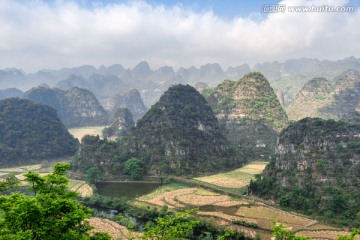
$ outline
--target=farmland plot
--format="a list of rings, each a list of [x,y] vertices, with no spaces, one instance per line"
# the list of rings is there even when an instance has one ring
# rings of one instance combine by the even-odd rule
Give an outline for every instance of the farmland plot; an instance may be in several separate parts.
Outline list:
[[[204,177],[195,178],[195,180],[197,180],[215,185],[220,187],[229,188],[241,188],[247,186],[254,177],[256,174],[260,174],[265,168],[267,164],[267,162],[253,162],[248,164],[243,167],[230,172],[222,173]]]
[[[99,135],[101,139],[102,137],[102,130],[107,126],[94,126],[90,127],[74,128],[68,129],[70,133],[71,134],[80,141],[86,135],[95,135],[93,136]]]

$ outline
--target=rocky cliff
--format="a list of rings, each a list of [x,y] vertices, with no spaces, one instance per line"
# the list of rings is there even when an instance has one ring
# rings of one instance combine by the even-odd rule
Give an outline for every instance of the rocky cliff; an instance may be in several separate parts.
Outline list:
[[[332,92],[333,88],[329,81],[324,78],[314,78],[305,84],[301,91],[297,95],[294,101],[289,105],[287,109],[287,113],[289,117],[289,119],[294,120],[299,120],[306,117],[321,117],[321,114],[319,112],[319,108],[323,107],[327,103],[333,100]]]
[[[297,95],[296,99],[291,103],[287,109],[288,114],[290,119],[294,120],[298,120],[305,117],[320,117],[326,119],[345,120],[360,123],[360,73],[355,70],[348,70],[336,77],[333,86],[330,82],[323,78],[316,78],[306,83],[302,89]]]
[[[281,133],[276,151],[276,158],[265,170],[263,174],[252,186],[253,190],[258,194],[276,199],[280,205],[303,211],[312,214],[319,214],[329,219],[334,217],[336,221],[341,223],[341,218],[352,220],[360,209],[360,192],[358,187],[360,182],[360,125],[351,124],[346,122],[337,122],[333,120],[324,120],[317,118],[305,118],[291,125]]]
[[[148,157],[149,174],[178,174],[182,175],[195,174],[217,171],[223,169],[233,166],[239,165],[238,160],[233,157],[229,150],[230,146],[223,134],[216,118],[212,110],[204,98],[192,87],[188,85],[175,85],[165,92],[160,99],[138,122],[134,130],[130,132],[128,145],[131,146],[130,152]]]
[[[123,136],[129,132],[131,128],[135,125],[131,112],[126,108],[119,108],[110,121],[111,122],[110,126],[104,129],[103,132],[103,136],[106,137],[119,137]]]
[[[319,109],[319,113],[321,117],[327,118],[338,119],[344,119],[351,122],[355,122],[360,123],[360,75],[359,71],[353,70],[346,71],[336,78],[334,88],[334,90],[332,94],[333,100]]]
[[[0,101],[0,167],[19,164],[32,163],[36,161],[54,158],[67,157],[73,155],[77,149],[78,141],[72,137],[59,119],[54,109],[48,106],[37,104],[30,101],[17,98],[11,98]]]
[[[203,93],[219,120],[227,129],[226,136],[232,144],[236,145],[247,152],[252,152],[248,158],[259,157],[269,158],[269,153],[274,153],[277,137],[277,133],[288,124],[287,116],[280,103],[276,95],[266,79],[261,73],[249,73],[239,80],[235,81],[226,80],[215,88],[205,89]]]
[[[130,111],[132,115],[134,120],[136,121],[142,117],[147,111],[148,110],[144,104],[141,96],[138,90],[134,89],[133,89],[123,95],[116,95],[106,102],[105,107],[105,108],[109,113],[112,118],[116,112],[117,112],[119,108],[126,108]]]
[[[40,86],[32,89],[24,93],[23,98],[31,100],[35,102],[50,106],[57,110],[59,117],[66,127],[76,127],[100,125],[106,125],[108,122],[108,115],[96,98],[90,91],[76,87],[65,91],[56,88],[52,89],[44,86]]]

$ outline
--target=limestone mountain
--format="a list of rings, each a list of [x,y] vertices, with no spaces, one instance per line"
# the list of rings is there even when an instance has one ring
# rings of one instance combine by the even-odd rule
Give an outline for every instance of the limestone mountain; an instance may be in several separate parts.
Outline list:
[[[61,122],[58,117],[55,110],[48,106],[38,104],[31,101],[17,98],[11,98],[0,101],[0,163],[1,167],[29,163],[36,161],[70,156],[74,154],[78,146],[78,141],[74,139]]]
[[[319,109],[320,116],[325,118],[340,119],[344,119],[349,121],[354,122],[360,123],[360,73],[355,70],[348,70],[336,78],[333,94],[333,100]]]
[[[225,125],[226,129],[226,135],[230,142],[246,151],[257,153],[251,157],[267,157],[273,153],[277,139],[277,133],[288,124],[287,116],[280,103],[276,95],[266,79],[261,73],[249,73],[239,80],[235,81],[226,80],[215,88],[205,89],[203,93],[215,113],[221,124]]]
[[[35,102],[50,106],[57,110],[59,117],[66,127],[79,127],[83,126],[106,125],[108,121],[108,115],[96,98],[93,93],[87,90],[75,87],[65,91],[56,88],[52,89],[48,87],[41,86],[39,87],[33,88],[23,94],[23,98],[31,100]]]
[[[131,112],[126,108],[119,108],[111,119],[110,118],[111,125],[103,130],[103,136],[106,137],[119,137],[123,136],[129,132],[131,128],[135,125]]]
[[[204,92],[205,96],[216,115],[219,119],[234,120],[244,119],[259,120],[263,121],[267,125],[275,130],[279,131],[287,125],[288,121],[287,116],[269,83],[261,73],[256,72],[247,74],[244,77],[237,81],[233,81],[227,80],[217,86],[217,87]]]
[[[287,109],[288,114],[290,119],[294,120],[298,120],[305,117],[320,117],[326,119],[332,119],[339,120],[341,119],[353,122],[360,122],[360,74],[357,70],[350,69],[335,78],[334,85],[331,85],[330,82],[323,78],[316,78],[305,84],[303,88],[298,94],[294,101]]]
[[[143,173],[147,175],[197,175],[205,173],[219,171],[240,166],[243,162],[243,158],[237,156],[224,136],[215,115],[203,96],[192,87],[188,85],[175,85],[168,89],[159,100],[137,123],[126,136],[116,143],[94,137],[87,137],[83,138],[80,150],[73,162],[74,171],[86,172],[92,167],[97,167],[102,173],[120,175],[124,173],[124,165],[127,160],[135,157],[141,160]]]
[[[289,105],[287,109],[287,113],[289,117],[289,119],[294,120],[299,120],[306,117],[320,117],[319,110],[322,107],[333,99],[332,94],[333,88],[329,81],[324,78],[314,78],[305,84],[303,88],[297,95],[294,101]]]
[[[138,122],[136,127],[130,133],[128,137],[131,148],[131,152],[135,154],[148,157],[147,162],[149,174],[179,174],[184,175],[215,171],[239,164],[231,154],[229,150],[230,146],[223,134],[216,118],[212,110],[203,96],[198,93],[194,88],[188,85],[175,85],[167,90],[160,99]]]
[[[352,124],[345,122],[337,122],[333,120],[325,120],[318,118],[305,118],[291,125],[281,133],[276,152],[276,159],[269,164],[260,178],[251,186],[253,191],[259,195],[274,198],[280,205],[303,211],[309,214],[318,214],[324,216],[328,219],[333,218],[339,223],[345,219],[349,219],[350,225],[360,225],[359,220],[355,220],[356,213],[360,211],[360,202],[359,200],[360,192],[358,187],[360,182],[360,125]]]
[[[105,109],[109,112],[110,116],[112,116],[116,113],[119,108],[125,108],[129,109],[135,121],[136,121],[142,117],[147,111],[148,110],[144,104],[141,96],[138,90],[134,89],[133,89],[123,95],[116,95],[109,100],[105,105]]]

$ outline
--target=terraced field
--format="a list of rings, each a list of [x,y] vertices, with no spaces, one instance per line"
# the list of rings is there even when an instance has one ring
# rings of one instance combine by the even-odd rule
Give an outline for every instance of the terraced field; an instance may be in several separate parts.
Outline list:
[[[76,138],[80,141],[86,135],[95,135],[93,136],[99,135],[101,139],[102,137],[102,130],[107,126],[91,126],[91,127],[73,128],[67,130]]]
[[[93,217],[95,218],[90,218],[89,221],[90,225],[95,228],[94,229],[90,231],[90,236],[91,235],[97,232],[104,232],[109,234],[112,238],[113,239],[132,239],[137,240],[135,239],[140,239],[140,234],[138,233],[131,232],[125,227],[115,222],[108,219],[98,218]]]
[[[336,239],[338,235],[347,233],[333,227],[321,224],[314,220],[302,215],[287,212],[273,207],[257,200],[246,197],[240,197],[236,198],[206,190],[199,187],[191,187],[184,185],[179,185],[169,184],[161,187],[149,194],[136,199],[133,203],[135,205],[149,205],[161,207],[166,205],[169,209],[174,211],[184,209],[199,208],[197,215],[210,220],[217,225],[221,225],[243,231],[246,235],[254,237],[258,234],[264,239],[271,239],[271,229],[273,222],[279,222],[284,224],[300,235],[308,236],[314,239]],[[261,171],[265,167],[266,163],[255,162],[247,165],[240,169],[227,173],[220,174],[198,179],[208,183],[215,183],[214,186],[220,186],[218,181],[211,181],[222,178],[224,182],[229,177],[238,181],[244,182],[235,186],[246,186],[245,181],[249,182],[251,177],[244,180],[243,176],[247,174],[252,176]],[[233,221],[241,221],[246,224],[240,225],[234,224]],[[248,227],[248,224],[256,224],[258,228]],[[240,175],[238,178],[236,172]]]
[[[195,178],[195,180],[197,180],[215,185],[220,187],[229,188],[241,188],[247,186],[254,177],[256,174],[260,174],[265,168],[267,164],[267,162],[253,162],[248,164],[241,168],[229,172],[212,175],[204,177]]]

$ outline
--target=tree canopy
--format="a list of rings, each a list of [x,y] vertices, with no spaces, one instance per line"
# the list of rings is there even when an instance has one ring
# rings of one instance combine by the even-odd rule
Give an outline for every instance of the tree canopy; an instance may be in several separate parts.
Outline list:
[[[69,181],[66,176],[66,171],[70,168],[70,164],[58,163],[54,167],[53,172],[45,176],[39,174],[31,171],[25,174],[25,181],[29,183],[29,195],[25,195],[18,192],[13,193],[9,196],[0,196],[0,239],[30,239],[35,240],[39,239],[60,240],[97,239],[97,236],[91,237],[87,233],[91,228],[89,224],[85,219],[91,216],[91,210],[72,199],[77,193],[68,190],[67,185]]]

